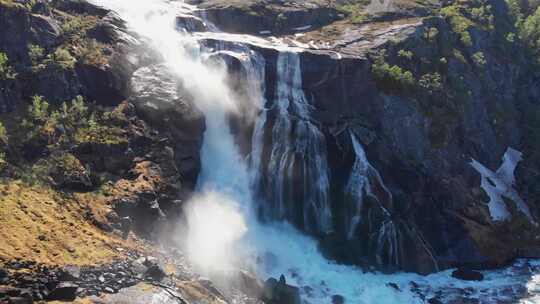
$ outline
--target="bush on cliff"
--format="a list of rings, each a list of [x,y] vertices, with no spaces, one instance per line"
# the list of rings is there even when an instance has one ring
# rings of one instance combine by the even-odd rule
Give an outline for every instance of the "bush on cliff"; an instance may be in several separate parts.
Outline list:
[[[63,33],[64,37],[71,42],[75,42],[80,39],[85,37],[87,31],[95,26],[97,22],[97,17],[89,15],[74,15],[63,13],[61,16],[62,22],[61,26]]]
[[[48,55],[46,60],[45,61],[46,63],[55,65],[56,66],[63,70],[68,70],[73,69],[77,60],[76,60],[66,48],[60,47],[59,47],[52,53]]]
[[[443,87],[441,79],[441,75],[439,73],[435,72],[436,73],[429,73],[425,74],[419,79],[418,83],[419,87],[423,89],[430,94],[433,94],[441,91]]]
[[[61,147],[68,148],[83,143],[112,144],[123,144],[128,142],[124,132],[118,124],[118,120],[110,118],[119,116],[106,111],[90,111],[81,95],[69,102],[64,102],[59,109],[51,110],[48,102],[39,96],[34,96],[32,104],[29,108],[27,118],[23,123],[26,130],[26,141],[30,141],[46,143],[50,148]]]
[[[66,189],[70,189],[83,191],[92,189],[94,185],[93,185],[90,172],[74,154],[64,151],[57,151],[48,157],[39,159],[32,167],[33,176],[30,180],[31,182],[42,181],[50,182],[55,188]]]
[[[412,88],[415,84],[415,80],[413,74],[409,71],[397,65],[391,65],[385,61],[385,56],[384,52],[374,56],[374,60],[372,66],[372,71],[376,81],[380,84],[382,89],[389,91],[397,92],[402,91],[406,91]]]
[[[473,22],[466,17],[461,10],[461,8],[458,4],[454,4],[441,9],[441,13],[449,22],[451,26],[453,32],[459,35],[461,43],[462,43],[466,46],[472,46],[472,40],[469,32],[469,28],[473,25]]]
[[[46,66],[44,62],[45,56],[45,50],[41,47],[38,45],[32,44],[28,44],[27,49],[28,47],[28,55],[31,61],[31,68],[32,72],[36,73],[44,69]]]
[[[80,42],[80,44],[76,46],[75,51],[75,56],[84,64],[99,67],[103,67],[108,64],[108,59],[103,53],[104,46],[100,43],[93,39],[85,39]]]
[[[13,79],[17,76],[16,75],[11,66],[9,62],[8,56],[4,53],[0,52],[0,80],[8,80]]]
[[[540,7],[534,13],[526,18],[522,24],[520,28],[520,35],[524,42],[531,52],[533,56],[535,56],[537,63],[540,63]]]

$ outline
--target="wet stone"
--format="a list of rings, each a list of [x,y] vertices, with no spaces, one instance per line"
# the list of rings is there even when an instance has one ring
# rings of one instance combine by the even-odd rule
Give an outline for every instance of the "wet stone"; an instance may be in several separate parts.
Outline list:
[[[59,279],[61,281],[78,281],[81,277],[81,271],[80,267],[72,265],[69,265],[60,270]]]
[[[156,265],[151,265],[147,270],[145,274],[145,277],[150,278],[157,281],[162,281],[165,277],[166,275],[162,268],[159,265],[155,264]]]
[[[452,272],[452,277],[463,280],[470,281],[482,281],[484,278],[483,274],[478,271],[473,270],[465,268],[458,268],[458,269]]]
[[[385,285],[391,288],[396,290],[397,291],[401,291],[399,287],[396,283],[391,282],[389,283],[388,283]]]
[[[428,301],[429,304],[443,304],[443,303],[440,299],[436,298],[430,298]]]
[[[116,292],[115,291],[113,288],[109,287],[106,287],[104,288],[104,292],[111,294]]]
[[[332,298],[332,304],[344,304],[345,302],[345,298],[343,296],[339,295],[333,295]]]
[[[69,282],[60,282],[56,287],[49,295],[46,300],[72,301],[76,298],[77,294],[77,291],[79,286],[73,283]]]

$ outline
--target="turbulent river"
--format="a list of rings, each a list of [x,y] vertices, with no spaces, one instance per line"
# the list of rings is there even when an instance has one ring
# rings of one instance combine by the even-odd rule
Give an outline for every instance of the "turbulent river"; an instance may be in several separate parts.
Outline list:
[[[297,117],[306,118],[310,113],[301,86],[301,76],[297,53],[302,51],[300,46],[290,47],[275,40],[265,40],[251,36],[220,33],[216,30],[195,34],[177,26],[176,18],[179,14],[191,15],[195,8],[180,2],[170,2],[159,0],[136,1],[130,0],[93,0],[98,4],[115,11],[135,33],[148,40],[150,45],[160,54],[168,68],[174,73],[194,98],[197,105],[205,115],[207,127],[202,148],[202,170],[198,184],[198,193],[186,208],[189,227],[185,248],[190,260],[201,273],[210,274],[241,268],[254,273],[262,280],[284,274],[288,283],[300,287],[303,301],[307,303],[330,303],[333,295],[342,295],[348,303],[426,303],[428,298],[438,295],[444,302],[464,296],[477,299],[479,303],[540,303],[540,266],[540,262],[520,260],[506,269],[484,272],[485,280],[481,282],[468,282],[452,279],[450,270],[426,276],[407,273],[385,274],[364,271],[355,267],[339,265],[324,258],[318,251],[316,241],[302,234],[286,223],[262,224],[256,215],[257,198],[255,194],[260,177],[261,157],[263,141],[261,133],[267,117],[264,97],[264,59],[248,45],[262,45],[279,50],[276,101],[278,113],[273,129],[274,144],[271,151],[267,178],[274,194],[265,212],[272,213],[275,219],[288,212],[282,197],[285,168],[295,162],[307,163],[305,174],[312,177],[313,184],[305,185],[304,200],[312,203],[306,208],[312,215],[310,225],[323,231],[328,227],[328,195],[325,191],[328,178],[321,136],[307,118],[293,129],[287,112],[291,109]],[[251,113],[254,127],[250,153],[246,158],[240,153],[229,124],[228,114]],[[224,64],[216,64],[216,58],[221,58],[223,54],[240,62],[246,75],[241,96],[229,84],[227,70]],[[358,173],[375,171],[366,160],[361,146],[356,144]],[[200,42],[210,38],[220,42],[211,47]],[[356,219],[352,216],[349,228],[354,229]],[[362,176],[358,174],[356,183],[362,183]],[[291,157],[299,154],[306,156],[300,159]]]

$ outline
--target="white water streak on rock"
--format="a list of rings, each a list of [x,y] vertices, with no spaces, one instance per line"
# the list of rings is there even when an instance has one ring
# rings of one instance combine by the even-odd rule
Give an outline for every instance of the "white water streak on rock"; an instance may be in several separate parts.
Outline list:
[[[495,172],[487,168],[478,161],[473,158],[470,164],[473,168],[481,174],[481,187],[489,197],[488,205],[491,217],[495,221],[501,221],[510,219],[511,215],[504,199],[505,198],[515,203],[518,210],[524,214],[531,222],[535,222],[525,201],[519,195],[515,187],[515,179],[514,172],[522,156],[521,152],[509,147],[503,157],[503,162],[499,169]]]

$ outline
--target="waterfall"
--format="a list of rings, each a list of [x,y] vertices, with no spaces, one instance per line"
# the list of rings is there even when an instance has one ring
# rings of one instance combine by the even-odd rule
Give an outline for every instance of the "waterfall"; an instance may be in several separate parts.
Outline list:
[[[354,135],[351,133],[350,135],[355,156],[355,161],[353,165],[349,179],[345,188],[345,192],[351,197],[350,200],[352,203],[348,208],[348,213],[352,216],[346,223],[347,238],[352,239],[362,218],[361,213],[363,209],[364,197],[366,195],[371,197],[378,201],[385,215],[389,218],[390,214],[382,204],[386,200],[391,201],[392,197],[391,193],[383,183],[379,173],[369,162],[363,148]],[[378,195],[374,192],[377,188],[383,191]]]
[[[350,136],[355,156],[355,161],[352,167],[350,176],[345,188],[346,199],[345,220],[345,230],[347,233],[347,237],[350,241],[357,236],[359,232],[359,227],[363,221],[370,221],[367,225],[369,230],[361,232],[371,235],[369,247],[373,247],[377,264],[383,266],[385,265],[400,266],[400,250],[399,231],[391,217],[388,207],[392,205],[392,195],[384,183],[379,173],[369,162],[362,146],[354,134],[350,131]],[[365,215],[368,208],[364,205],[365,201],[368,197],[377,203],[376,207],[371,207],[379,210],[382,215],[382,219],[377,222]]]
[[[271,150],[266,171],[259,170],[260,174],[266,174],[265,204],[260,206],[266,218],[291,220],[300,227],[313,233],[328,233],[332,231],[332,214],[329,201],[329,178],[325,137],[315,124],[310,121],[310,106],[302,88],[302,79],[299,55],[294,52],[284,51],[279,53],[277,63],[275,97],[273,105],[275,116],[271,133]],[[258,125],[255,135],[262,137],[263,133],[262,127]],[[267,122],[267,114],[265,110],[261,115],[260,121]],[[257,147],[253,154],[262,153],[262,149]],[[256,138],[254,144],[262,144],[262,139]],[[259,154],[255,159],[262,159]]]

